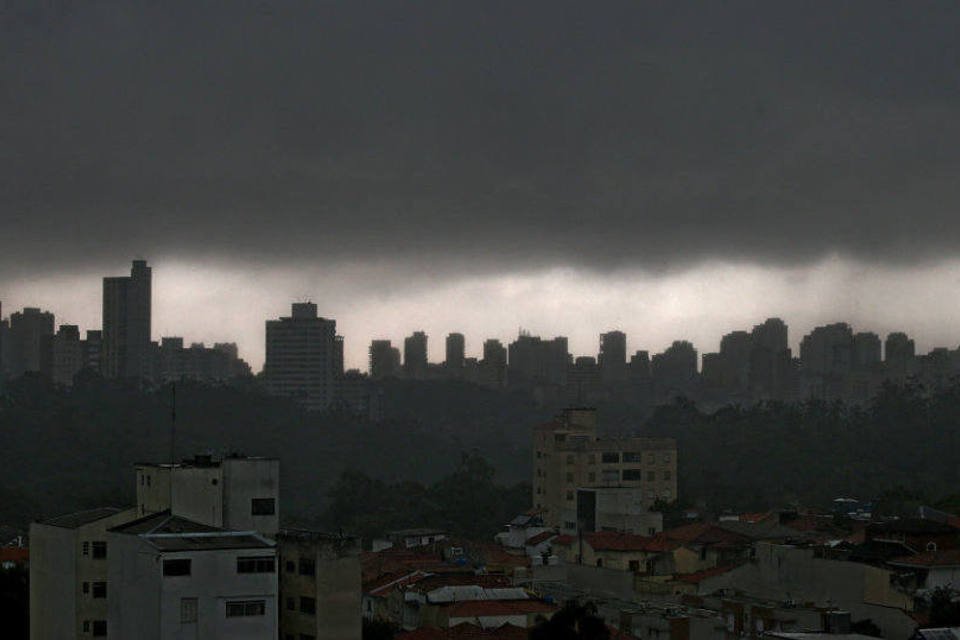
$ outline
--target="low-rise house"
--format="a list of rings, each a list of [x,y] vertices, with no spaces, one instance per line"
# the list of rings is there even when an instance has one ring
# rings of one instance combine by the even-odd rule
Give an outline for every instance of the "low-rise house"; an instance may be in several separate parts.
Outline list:
[[[960,589],[960,549],[949,549],[940,551],[930,551],[911,556],[896,558],[886,563],[893,568],[909,571],[913,578],[912,584],[908,586],[921,592],[942,587],[956,589]]]
[[[111,637],[151,640],[173,640],[181,638],[218,638],[276,640],[278,631],[278,601],[277,558],[274,542],[253,531],[228,531],[162,512],[112,528],[107,536],[111,549],[109,582],[123,586],[112,595],[108,608],[108,629]]]

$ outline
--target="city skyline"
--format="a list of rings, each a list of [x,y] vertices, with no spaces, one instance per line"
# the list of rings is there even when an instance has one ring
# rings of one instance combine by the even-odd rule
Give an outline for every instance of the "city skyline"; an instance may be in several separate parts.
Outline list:
[[[891,321],[877,321],[883,314],[875,297],[863,294],[851,300],[850,289],[844,289],[835,314],[818,307],[815,313],[782,302],[790,297],[823,299],[829,277],[846,270],[845,278],[859,277],[867,285],[871,280],[837,258],[822,265],[821,278],[803,278],[784,272],[779,290],[776,279],[766,281],[764,298],[773,298],[774,305],[740,300],[736,308],[724,308],[722,301],[733,302],[742,288],[734,281],[717,291],[704,291],[704,278],[696,273],[679,274],[673,282],[650,281],[641,282],[661,304],[620,300],[638,281],[620,276],[609,275],[607,298],[589,291],[593,285],[573,272],[560,270],[538,275],[540,283],[525,283],[515,278],[493,283],[477,282],[451,305],[458,313],[443,315],[451,294],[442,290],[431,305],[418,298],[408,298],[404,289],[373,295],[359,291],[355,299],[347,286],[337,292],[338,299],[328,308],[319,296],[301,295],[318,305],[318,315],[335,319],[344,338],[345,367],[366,371],[370,340],[384,337],[402,349],[404,338],[419,329],[428,333],[429,362],[443,362],[446,334],[458,331],[466,336],[466,357],[480,357],[484,339],[499,338],[505,345],[514,340],[521,328],[548,339],[556,335],[568,337],[571,355],[597,355],[599,333],[616,329],[627,333],[627,354],[643,349],[656,354],[678,339],[691,340],[700,355],[718,350],[721,336],[734,330],[748,328],[768,317],[781,317],[790,327],[790,345],[796,356],[801,338],[817,325],[848,321],[857,331],[874,331],[883,338],[889,332],[904,331],[916,340],[918,354],[943,346],[953,348],[960,344],[960,314],[945,313],[914,325],[907,314],[898,322],[896,313],[926,308],[948,294],[951,281],[960,276],[960,267],[946,273],[939,291],[926,277],[927,286],[918,290],[907,280],[883,277],[883,283],[903,304],[889,307]],[[154,274],[154,341],[164,336],[182,336],[186,343],[238,342],[240,354],[257,371],[262,367],[264,343],[263,321],[286,314],[293,300],[282,295],[283,280],[263,283],[264,289],[242,288],[242,272],[231,273],[212,268],[183,270],[175,264],[151,261],[157,269]],[[26,298],[7,296],[2,300],[7,315],[25,306],[38,306],[55,314],[57,324],[77,324],[83,330],[100,328],[101,273],[81,276],[69,288],[51,287],[49,294]],[[562,300],[545,301],[536,291],[555,292],[557,279],[587,296],[579,307],[564,308]],[[645,308],[649,317],[631,320],[626,313],[608,313],[609,323],[596,313],[600,306],[602,311]],[[471,306],[466,299],[478,292],[498,298],[496,304]],[[746,267],[712,267],[718,283]],[[251,296],[268,300],[263,311],[248,304]],[[403,310],[423,305],[417,314],[406,315]],[[194,280],[192,288],[184,285],[185,275]],[[759,269],[746,281],[757,282]],[[522,298],[530,294],[537,298],[532,303]],[[242,308],[242,319],[230,316]],[[394,316],[382,310],[399,309]],[[230,298],[242,291],[244,298]]]

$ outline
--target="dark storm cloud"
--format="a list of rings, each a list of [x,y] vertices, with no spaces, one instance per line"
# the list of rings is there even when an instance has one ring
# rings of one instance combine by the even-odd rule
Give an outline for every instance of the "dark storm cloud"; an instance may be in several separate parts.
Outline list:
[[[0,269],[21,265],[77,266],[130,257],[130,252],[291,262],[351,258],[393,260],[458,257],[471,264],[572,263],[595,267],[680,265],[711,256],[793,263],[834,251],[872,260],[921,261],[949,254],[960,246],[960,180],[960,8],[953,3],[801,2],[265,2],[167,2],[77,3],[4,2],[0,18],[0,216]]]

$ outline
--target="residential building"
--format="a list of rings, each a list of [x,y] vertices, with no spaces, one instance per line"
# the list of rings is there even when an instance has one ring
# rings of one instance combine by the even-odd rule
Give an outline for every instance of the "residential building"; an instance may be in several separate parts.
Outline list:
[[[277,535],[277,543],[282,571],[280,575],[280,640],[361,640],[361,599],[360,542],[358,538],[296,529],[284,529]]]
[[[884,362],[887,375],[893,380],[903,380],[915,373],[915,342],[904,333],[898,331],[888,334],[885,343],[885,358]]]
[[[142,516],[170,510],[173,514],[208,526],[232,530],[254,530],[267,537],[273,537],[279,529],[279,459],[230,455],[218,461],[209,455],[200,455],[176,464],[137,463],[136,468],[137,513]]]
[[[84,367],[85,361],[84,345],[80,339],[79,328],[75,325],[61,325],[57,333],[51,336],[44,336],[41,364],[41,370],[55,384],[68,387],[73,386],[74,376]]]
[[[576,489],[576,503],[564,509],[562,520],[564,525],[575,523],[575,527],[563,528],[564,533],[612,531],[651,536],[663,530],[663,518],[662,513],[650,510],[649,502],[644,500],[643,490],[639,487],[612,486],[614,487],[590,487]]]
[[[417,331],[404,339],[404,353],[403,368],[405,376],[410,379],[423,379],[427,376],[428,364],[427,335],[422,331]]]
[[[19,376],[27,372],[41,372],[44,358],[44,347],[48,344],[47,340],[54,334],[54,317],[52,313],[42,311],[38,308],[26,307],[20,312],[13,313],[10,317],[9,329],[6,334],[9,341],[6,363],[8,374],[14,377]]]
[[[30,640],[60,640],[108,636],[108,602],[121,591],[108,575],[108,560],[115,551],[108,541],[108,529],[133,520],[137,511],[104,508],[73,513],[30,525]]]
[[[483,344],[483,357],[479,364],[479,384],[489,388],[503,388],[507,382],[507,350],[499,340],[493,339],[486,339]]]
[[[457,376],[461,371],[464,366],[465,354],[465,339],[463,334],[459,333],[450,333],[446,339],[446,355],[444,363],[449,375]]]
[[[0,383],[8,373],[8,364],[10,357],[8,351],[10,347],[9,326],[9,321],[2,316],[2,302],[0,302]]]
[[[508,381],[511,386],[528,386],[547,385],[562,386],[567,383],[567,373],[572,360],[568,350],[568,342],[566,337],[556,337],[550,340],[545,340],[521,331],[517,339],[508,346]]]
[[[372,340],[369,350],[369,373],[371,378],[377,380],[390,377],[395,377],[399,375],[401,370],[401,357],[399,349],[393,347],[390,340],[382,339]]]
[[[236,343],[217,343],[210,349],[202,343],[193,343],[186,349],[182,337],[165,337],[161,339],[158,351],[157,377],[162,381],[176,381],[187,379],[208,382],[222,382],[251,373],[249,366],[239,358]]]
[[[598,364],[603,385],[616,385],[624,383],[627,378],[627,365],[626,334],[616,330],[600,334]]]
[[[575,508],[578,488],[627,487],[639,489],[643,506],[649,509],[658,499],[670,502],[677,499],[677,448],[674,439],[640,437],[602,438],[597,435],[596,410],[591,408],[566,409],[553,421],[534,429],[534,453],[533,502],[536,509],[541,510],[545,526],[576,530],[577,522],[562,519]]]
[[[108,604],[108,629],[110,637],[149,640],[177,640],[183,638],[226,638],[242,640],[277,640],[279,627],[278,602],[277,555],[274,542],[253,531],[229,531],[161,512],[110,529],[109,540],[112,555],[109,564],[108,583],[123,586],[116,589]]]
[[[291,316],[266,321],[266,357],[263,371],[267,389],[272,394],[294,398],[312,410],[327,410],[335,400],[337,380],[343,373],[342,364],[342,342],[337,340],[335,320],[318,317],[316,305],[310,302],[292,304]]]
[[[102,330],[87,330],[85,339],[82,341],[83,357],[83,368],[100,373],[102,358]]]
[[[662,395],[686,394],[691,392],[694,388],[698,379],[697,352],[693,345],[687,341],[675,341],[664,352],[654,355],[651,362],[652,379]]]
[[[129,378],[152,379],[151,315],[152,293],[152,272],[145,260],[134,260],[129,277],[104,277],[103,282],[103,293],[101,371],[106,378]]]

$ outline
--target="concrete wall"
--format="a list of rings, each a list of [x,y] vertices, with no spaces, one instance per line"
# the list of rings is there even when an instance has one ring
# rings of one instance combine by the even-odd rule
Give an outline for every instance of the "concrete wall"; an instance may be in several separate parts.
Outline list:
[[[782,601],[792,600],[822,606],[836,606],[850,611],[854,621],[870,619],[879,626],[887,638],[906,638],[912,634],[917,624],[900,609],[912,610],[913,599],[890,588],[888,571],[863,564],[844,561],[816,558],[812,550],[772,544],[757,543],[755,561],[721,575],[705,579],[700,583],[699,594],[709,594],[725,588],[732,589],[753,597]]]
[[[360,640],[362,595],[359,540],[347,539],[339,541],[322,538],[287,536],[282,533],[277,537],[281,564],[280,587],[282,612],[281,621],[281,636],[307,634],[314,636],[319,640]],[[316,598],[316,616],[299,612],[300,596]],[[301,558],[313,559],[316,567],[315,576],[299,575],[299,563]],[[378,605],[387,603],[377,600],[369,617],[385,614],[382,610],[378,611]],[[295,604],[293,612],[286,607],[288,598]],[[292,572],[287,569],[288,563],[292,563]],[[402,613],[402,606],[396,611]]]
[[[170,468],[151,464],[136,465],[137,512],[141,516],[147,515],[169,509],[171,497],[170,488]]]
[[[237,574],[237,558],[249,556],[274,556],[275,550],[269,549],[182,551],[173,553],[161,553],[137,536],[115,534],[117,553],[110,563],[111,575],[124,585],[122,591],[110,600],[110,636],[148,640],[196,640],[212,638],[226,638],[242,640],[276,640],[278,626],[277,573]],[[226,617],[227,602],[262,600],[265,604],[265,616]],[[163,560],[191,558],[191,574],[187,576],[162,576]],[[197,598],[197,622],[181,623],[182,598]]]
[[[215,527],[234,528],[225,524],[223,498],[224,475],[221,466],[211,466],[197,467],[187,466],[174,469],[172,483],[172,514]],[[236,528],[246,530],[251,528]]]
[[[76,573],[76,530],[34,523],[30,527],[30,561],[29,570],[30,640],[58,640],[77,637],[79,631],[76,627],[77,578]]]
[[[279,493],[280,481],[279,460],[273,459],[239,458],[227,458],[222,461],[223,477],[223,515],[226,528],[237,530],[255,530],[268,537],[274,537],[279,529],[280,497]],[[274,500],[274,513],[270,515],[251,515],[251,500],[256,498],[270,498]]]

